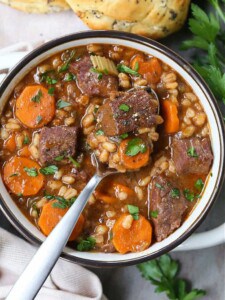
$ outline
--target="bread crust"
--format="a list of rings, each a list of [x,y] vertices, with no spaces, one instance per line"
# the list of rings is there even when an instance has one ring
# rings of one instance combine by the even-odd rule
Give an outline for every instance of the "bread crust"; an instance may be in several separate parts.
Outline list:
[[[76,13],[90,28],[98,30],[119,30],[138,34],[151,37],[151,38],[158,39],[166,36],[180,29],[185,21],[187,16],[190,0],[112,0],[66,0],[71,7]]]
[[[61,11],[70,9],[69,5],[63,0],[37,0],[39,1],[31,0],[0,0],[0,2],[10,6],[10,7],[29,13],[44,13],[59,12]]]

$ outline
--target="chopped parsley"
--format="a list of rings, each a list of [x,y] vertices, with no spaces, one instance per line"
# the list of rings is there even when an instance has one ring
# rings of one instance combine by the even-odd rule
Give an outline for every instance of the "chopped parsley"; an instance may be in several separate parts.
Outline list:
[[[155,185],[158,189],[163,190],[165,188],[163,186],[158,183],[155,183]]]
[[[130,68],[125,65],[121,64],[120,63],[117,67],[118,71],[123,73],[127,73],[135,76],[140,76],[140,75],[137,71]]]
[[[104,71],[100,71],[96,68],[92,67],[91,69],[90,67],[90,71],[94,73],[98,74],[98,79],[101,80],[104,74],[107,75],[108,75],[108,70],[104,69]]]
[[[81,166],[79,162],[78,162],[70,156],[68,157],[69,159],[77,169],[78,168]]]
[[[184,189],[183,193],[185,197],[189,202],[193,202],[195,200],[195,196],[194,193],[193,193],[188,189]]]
[[[95,133],[97,136],[100,135],[104,135],[104,131],[100,129],[95,132]]]
[[[53,95],[54,95],[55,88],[54,87],[50,87],[48,90],[48,94],[52,96]]]
[[[24,195],[22,193],[18,193],[17,196],[20,197]]]
[[[38,125],[42,120],[43,119],[42,116],[38,115],[40,116],[37,116],[36,121]]]
[[[75,202],[76,198],[77,197],[70,198],[72,199],[67,200],[63,197],[57,196],[52,196],[54,197],[50,199],[55,199],[53,203],[52,202],[52,207],[56,208],[60,208],[63,209],[71,207],[74,202]]]
[[[195,148],[193,147],[191,147],[187,150],[187,154],[189,157],[198,158],[198,155]]]
[[[57,80],[52,78],[48,76],[46,78],[46,83],[50,85],[53,85],[57,83]]]
[[[66,73],[65,78],[64,76],[64,81],[67,81],[68,82],[76,79],[76,76],[74,74],[70,73]]]
[[[62,161],[63,160],[65,156],[63,155],[62,155],[55,157],[55,159],[53,160],[58,161]]]
[[[84,239],[81,240],[77,246],[77,250],[80,251],[89,251],[93,249],[96,243],[96,240],[92,237],[87,237],[86,240]]]
[[[179,198],[180,196],[180,190],[177,188],[173,188],[170,192],[170,196],[173,198]]]
[[[158,216],[158,210],[154,210],[156,211],[152,211],[151,210],[150,215],[152,218],[157,218]]]
[[[40,173],[46,175],[51,175],[55,174],[58,170],[58,167],[54,165],[51,165],[40,169]]]
[[[136,71],[136,73],[139,69],[139,64],[137,60],[134,66],[134,71]]]
[[[94,111],[94,113],[97,113],[99,108],[98,106],[95,106]]]
[[[70,103],[65,101],[61,99],[57,101],[56,105],[58,109],[61,109],[65,107],[71,106],[71,104]]]
[[[128,137],[128,133],[124,133],[120,135],[119,138],[122,139],[126,139]]]
[[[67,71],[69,67],[69,65],[74,57],[76,52],[75,50],[72,50],[69,57],[59,69],[59,73]]]
[[[19,175],[19,173],[14,173],[9,176],[10,177],[15,177]]]
[[[31,98],[31,101],[36,103],[40,103],[41,98],[43,95],[41,90],[39,89],[36,95]]]
[[[130,110],[130,106],[124,103],[122,103],[119,107],[120,110],[126,112],[128,112]]]
[[[26,172],[28,176],[33,177],[34,177],[38,176],[38,172],[36,168],[33,167],[33,168],[24,167],[24,171]]]
[[[147,150],[147,148],[145,144],[141,138],[134,138],[129,141],[128,140],[127,146],[125,152],[126,155],[130,156],[134,156],[138,154],[139,153],[145,153]]]
[[[138,220],[139,218],[139,208],[137,206],[131,205],[127,205],[129,213],[131,214],[134,220]]]
[[[30,141],[28,136],[27,135],[24,137],[23,144],[25,145],[29,144]]]
[[[197,190],[202,191],[203,187],[204,187],[204,183],[202,179],[198,179],[195,183],[194,185]]]

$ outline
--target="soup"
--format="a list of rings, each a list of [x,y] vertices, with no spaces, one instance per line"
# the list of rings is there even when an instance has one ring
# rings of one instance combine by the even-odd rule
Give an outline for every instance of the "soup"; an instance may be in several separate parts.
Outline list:
[[[69,245],[79,251],[117,252],[122,253],[143,251],[156,242],[160,242],[181,226],[201,197],[213,162],[209,126],[205,112],[199,100],[185,80],[170,67],[157,58],[134,49],[113,45],[91,44],[86,47],[78,47],[61,52],[40,63],[24,77],[14,90],[9,98],[1,119],[1,163],[3,180],[16,204],[31,222],[47,236],[67,211],[95,172],[91,157],[93,152],[98,160],[109,167],[118,170],[117,174],[111,175],[103,180],[90,198],[71,235]]]

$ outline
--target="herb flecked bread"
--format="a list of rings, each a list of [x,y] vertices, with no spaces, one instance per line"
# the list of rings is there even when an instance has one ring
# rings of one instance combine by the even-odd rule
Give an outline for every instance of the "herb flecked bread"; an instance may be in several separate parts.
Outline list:
[[[185,21],[187,14],[190,0],[113,0],[66,0],[71,7],[76,13],[90,28],[98,30],[117,30],[135,33],[156,39],[164,37],[180,29]]]
[[[0,0],[0,2],[10,6],[10,7],[30,13],[44,13],[57,12],[70,9],[69,5],[63,0],[36,0],[38,1],[32,0]]]

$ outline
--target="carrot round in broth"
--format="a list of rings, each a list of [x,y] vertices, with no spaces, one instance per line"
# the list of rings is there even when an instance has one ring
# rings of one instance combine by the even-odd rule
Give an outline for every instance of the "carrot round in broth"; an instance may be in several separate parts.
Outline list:
[[[113,239],[112,241],[114,246],[119,253],[124,254],[128,252],[137,252],[142,251],[146,249],[150,246],[152,239],[152,227],[148,220],[140,214],[138,220],[133,220],[130,228],[124,228],[123,224],[125,220],[131,214],[125,213],[119,217],[114,226],[112,231],[113,233]]]
[[[39,164],[32,160],[24,157],[13,156],[10,160],[5,163],[3,170],[3,175],[4,181],[7,187],[15,194],[21,194],[24,196],[29,196],[37,194],[42,187],[44,183],[44,176],[38,172],[40,168]]]
[[[40,128],[47,124],[51,121],[54,116],[55,112],[55,100],[52,95],[48,94],[48,90],[44,87],[40,85],[35,85],[31,86],[26,86],[24,89],[16,101],[15,112],[16,117],[26,126],[30,128]]]
[[[40,228],[44,235],[48,236],[61,219],[66,213],[67,212],[69,208],[62,208],[54,207],[54,205],[52,205],[58,201],[54,200],[45,204],[42,209],[41,214],[38,221],[38,224]],[[69,239],[69,241],[71,241],[76,240],[76,238],[81,234],[84,224],[84,220],[85,222],[84,216],[81,214],[73,230]]]
[[[126,139],[122,141],[119,147],[119,154],[121,162],[126,169],[133,170],[138,169],[144,166],[149,162],[150,156],[150,151],[148,146],[146,146],[146,151],[142,153],[140,152],[137,154],[133,156],[130,156],[126,154],[126,150],[130,139]]]

